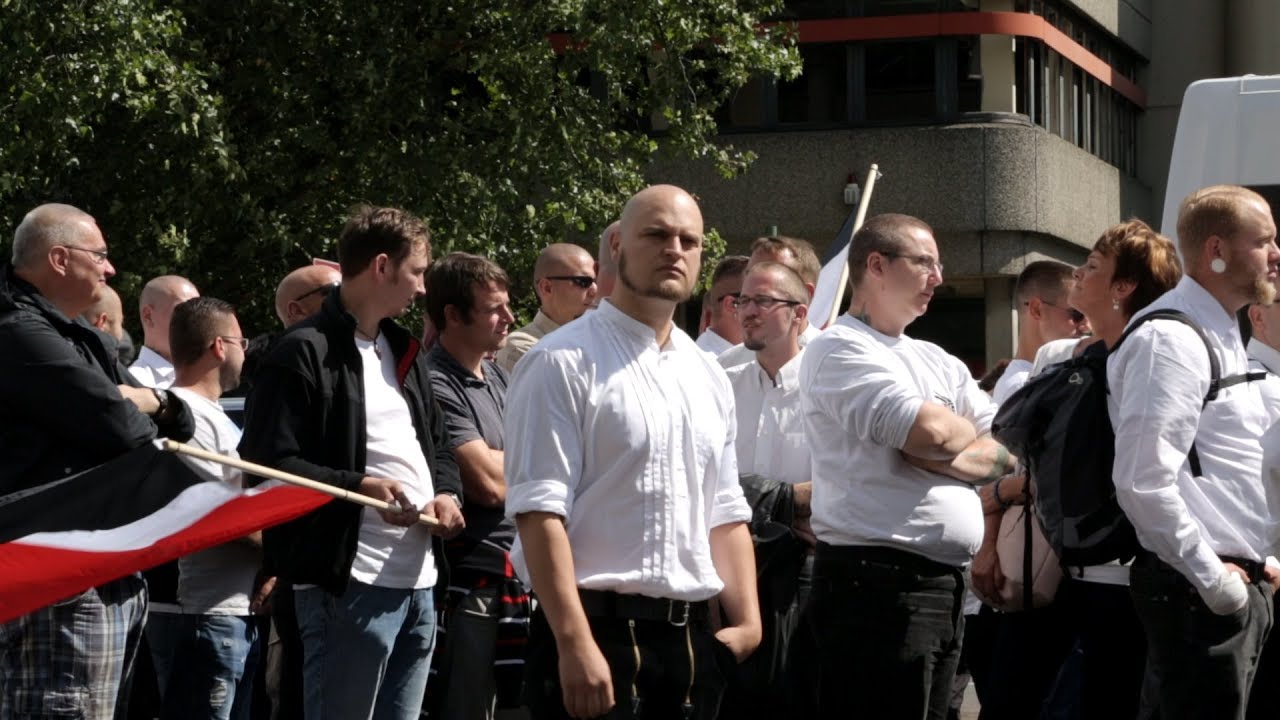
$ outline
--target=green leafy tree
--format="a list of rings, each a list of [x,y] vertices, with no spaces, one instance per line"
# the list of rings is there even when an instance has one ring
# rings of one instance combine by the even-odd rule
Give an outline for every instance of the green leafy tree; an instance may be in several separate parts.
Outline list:
[[[528,304],[527,279],[537,250],[551,241],[589,241],[616,216],[625,198],[645,184],[643,171],[657,153],[675,153],[713,164],[727,177],[740,172],[752,158],[716,140],[713,114],[738,86],[759,75],[795,76],[799,62],[784,29],[761,29],[760,20],[779,10],[780,0],[467,0],[392,0],[371,3],[352,0],[0,0],[0,33],[7,62],[0,70],[0,214],[12,228],[28,208],[51,199],[77,204],[100,218],[127,299],[148,276],[172,271],[191,277],[203,291],[237,303],[250,328],[269,329],[274,286],[284,273],[316,256],[332,256],[332,243],[350,206],[363,202],[404,206],[430,219],[436,252],[463,250],[485,254],[506,267],[518,284],[512,295]]]

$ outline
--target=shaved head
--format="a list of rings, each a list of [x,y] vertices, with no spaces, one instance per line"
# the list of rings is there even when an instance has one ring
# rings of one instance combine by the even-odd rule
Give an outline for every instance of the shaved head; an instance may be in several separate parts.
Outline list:
[[[688,192],[674,185],[655,185],[643,189],[630,198],[624,207],[619,223],[623,239],[634,236],[639,230],[638,225],[648,218],[651,213],[661,209],[691,211],[697,215],[698,234],[702,235],[702,217],[696,201]]]
[[[85,233],[96,230],[96,221],[87,213],[68,204],[49,203],[37,207],[26,214],[15,232],[11,260],[16,269],[28,269],[45,259],[50,248],[57,245],[81,246],[81,240]]]
[[[610,224],[602,233],[600,237],[598,254],[599,272],[603,273],[605,272],[616,273],[616,264],[611,256],[610,247],[610,238],[619,232],[621,227],[621,221],[619,220]]]
[[[620,222],[620,232],[611,239],[611,249],[617,262],[619,284],[614,294],[624,288],[631,297],[622,301],[628,302],[647,298],[677,303],[688,300],[698,277],[704,236],[704,225],[700,209],[692,196],[681,188],[670,185],[655,185],[638,192],[624,206]]]
[[[144,346],[148,347],[165,358],[169,360],[169,326],[173,309],[176,305],[199,296],[199,291],[188,279],[171,274],[154,278],[145,285],[140,295],[139,305],[144,335]]]
[[[83,319],[98,329],[111,335],[118,341],[123,338],[123,311],[121,299],[117,293],[111,287],[104,287],[95,303],[81,315]]]
[[[327,286],[338,285],[341,281],[341,273],[332,267],[324,265],[309,265],[294,270],[284,277],[278,286],[275,297],[275,311],[282,324],[288,327],[313,314],[323,296],[317,289]],[[312,298],[317,298],[315,303],[307,302]]]
[[[535,263],[534,272],[535,281],[554,275],[563,275],[576,273],[581,263],[592,264],[594,260],[588,251],[578,245],[566,243],[556,243],[546,247],[539,255]]]

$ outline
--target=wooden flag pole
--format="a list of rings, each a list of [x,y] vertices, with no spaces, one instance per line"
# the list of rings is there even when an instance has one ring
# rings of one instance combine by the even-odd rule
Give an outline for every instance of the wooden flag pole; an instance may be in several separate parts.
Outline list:
[[[851,247],[852,237],[862,226],[865,220],[874,186],[877,179],[880,175],[877,164],[871,164],[866,180],[849,241]],[[836,321],[840,312],[839,308],[844,295],[848,290],[849,273],[847,260],[842,267],[838,286],[837,295],[830,311],[825,327],[829,326]]]
[[[232,467],[256,475],[311,489],[338,498],[379,510],[389,510],[394,512],[397,508],[386,502],[355,492],[247,461],[213,452],[187,444],[165,439],[162,445],[164,450]],[[419,522],[431,526],[438,526],[439,522],[436,518],[425,514],[419,514]]]

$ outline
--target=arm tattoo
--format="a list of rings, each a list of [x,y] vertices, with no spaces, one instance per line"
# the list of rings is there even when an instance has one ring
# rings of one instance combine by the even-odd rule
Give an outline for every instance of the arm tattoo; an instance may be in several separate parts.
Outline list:
[[[995,456],[993,460],[991,468],[983,479],[984,484],[992,482],[1006,474],[1010,456],[1009,452],[1003,445],[997,445],[995,449]]]

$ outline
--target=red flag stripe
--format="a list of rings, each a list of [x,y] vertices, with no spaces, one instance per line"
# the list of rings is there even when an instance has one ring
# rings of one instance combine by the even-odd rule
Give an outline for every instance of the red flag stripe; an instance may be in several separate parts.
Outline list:
[[[281,485],[256,494],[235,496],[190,525],[162,537],[150,546],[128,551],[104,552],[91,549],[64,549],[16,541],[0,545],[0,622],[5,622],[98,585],[246,535],[252,532],[293,519],[330,501],[330,496],[305,488]]]

